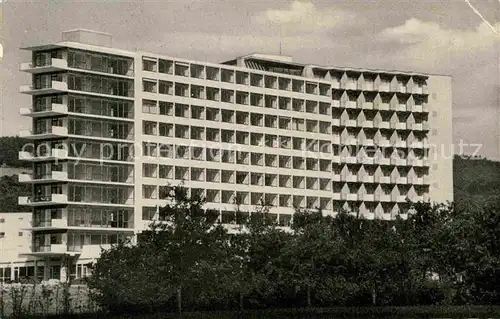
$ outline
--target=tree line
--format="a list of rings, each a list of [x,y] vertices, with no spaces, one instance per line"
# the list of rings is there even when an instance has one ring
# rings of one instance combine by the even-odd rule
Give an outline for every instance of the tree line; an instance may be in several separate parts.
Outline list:
[[[236,212],[242,224],[238,231],[230,232],[218,222],[217,215],[209,210],[203,210],[203,198],[188,196],[186,188],[174,186],[168,196],[168,204],[159,210],[161,222],[153,222],[148,230],[140,234],[135,243],[122,242],[103,252],[100,259],[95,263],[87,285],[95,292],[98,303],[108,311],[175,311],[247,309],[378,305],[429,305],[500,304],[500,202],[498,198],[473,209],[458,207],[452,203],[435,205],[428,203],[415,203],[413,212],[405,219],[385,220],[367,220],[342,211],[334,217],[325,215],[320,211],[296,210],[291,228],[278,227],[270,216],[266,205],[247,216]]]

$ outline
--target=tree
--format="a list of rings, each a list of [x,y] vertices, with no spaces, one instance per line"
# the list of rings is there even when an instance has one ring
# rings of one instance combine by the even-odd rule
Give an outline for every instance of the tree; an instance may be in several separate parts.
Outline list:
[[[171,305],[174,298],[178,312],[182,312],[184,298],[183,291],[189,291],[191,296],[201,296],[200,304],[208,299],[213,300],[213,291],[224,292],[225,277],[223,273],[232,269],[227,265],[227,231],[217,221],[217,216],[213,211],[202,209],[203,199],[197,196],[189,197],[186,189],[181,186],[170,187],[167,196],[168,203],[159,210],[160,221],[151,223],[149,230],[139,235],[137,244],[122,243],[102,253],[101,257],[94,266],[89,285],[98,291],[100,303],[114,311],[133,308],[139,311],[152,311],[159,308],[164,310]]]

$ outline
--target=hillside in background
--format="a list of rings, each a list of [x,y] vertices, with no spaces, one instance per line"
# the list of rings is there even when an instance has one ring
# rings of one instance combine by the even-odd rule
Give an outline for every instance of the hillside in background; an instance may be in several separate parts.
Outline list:
[[[480,203],[496,196],[500,196],[500,162],[483,159],[472,158],[472,159],[455,156],[453,163],[454,183],[454,194],[455,202],[460,203]],[[27,209],[17,206],[17,198],[18,194],[29,194],[29,186],[18,183],[17,176],[13,177],[2,177],[0,180],[0,211],[4,212],[13,210],[18,211],[22,211]],[[0,137],[0,165],[5,164],[10,167],[26,168],[32,166],[29,162],[18,161],[18,153],[28,141],[19,137]]]
[[[30,141],[16,136],[10,136],[8,137],[0,137],[0,166],[5,165],[9,167],[18,167],[20,168],[31,167],[31,164],[27,162],[21,161],[18,159],[19,155],[19,151],[21,151],[24,145],[32,143]]]
[[[454,183],[454,194],[455,202],[466,201],[472,201],[477,203],[486,201],[494,197],[500,196],[500,162],[486,159],[468,159],[455,156],[453,163]]]

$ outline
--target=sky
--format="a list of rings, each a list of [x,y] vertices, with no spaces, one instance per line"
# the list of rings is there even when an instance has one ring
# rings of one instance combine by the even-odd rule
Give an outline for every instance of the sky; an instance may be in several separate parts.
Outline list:
[[[452,115],[455,152],[459,150],[460,141],[471,147],[465,147],[464,153],[472,153],[481,144],[480,155],[500,161],[500,0],[379,0],[314,1],[256,0],[159,0],[127,1],[123,0],[65,1],[60,0],[42,1],[0,0],[0,41],[1,45],[0,102],[1,117],[0,135],[17,135],[19,130],[31,128],[29,119],[19,116],[19,108],[29,106],[30,98],[19,93],[19,87],[29,83],[30,75],[19,72],[19,64],[30,60],[29,52],[19,51],[20,47],[61,41],[61,31],[79,28],[91,29],[113,34],[113,46],[124,49],[145,51],[203,61],[219,62],[253,52],[277,54],[280,50],[298,62],[332,66],[407,70],[452,76],[453,111]]]

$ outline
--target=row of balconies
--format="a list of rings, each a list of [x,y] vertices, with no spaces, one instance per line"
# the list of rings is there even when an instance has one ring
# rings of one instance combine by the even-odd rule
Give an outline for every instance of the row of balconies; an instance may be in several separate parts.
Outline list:
[[[110,249],[112,244],[88,245],[79,245],[57,244],[50,244],[48,245],[32,246],[31,254],[41,255],[68,255],[72,256],[77,255],[83,255],[96,258],[100,256],[101,249]]]
[[[30,229],[37,230],[63,229],[83,229],[105,231],[133,231],[133,228],[129,226],[128,228],[118,227],[115,222],[110,222],[106,225],[94,226],[96,225],[85,224],[72,226],[68,224],[68,220],[65,218],[61,219],[56,218],[52,218],[52,219],[41,221],[37,223],[33,223]]]
[[[18,204],[22,206],[43,206],[60,205],[75,204],[84,205],[111,206],[128,206],[132,207],[134,203],[133,199],[126,200],[125,202],[113,204],[114,203],[107,203],[87,202],[83,199],[82,201],[76,202],[72,202],[68,200],[68,194],[47,194],[49,195],[26,196],[22,196],[18,197]]]
[[[421,85],[415,84],[409,87],[406,85],[399,83],[397,85],[386,82],[382,82],[377,84],[373,82],[365,82],[349,80],[336,81],[332,84],[332,88],[337,89],[347,90],[362,91],[369,91],[390,92],[410,94],[428,94],[428,89],[426,85]]]
[[[411,104],[409,103],[405,104],[401,104],[393,102],[379,102],[375,101],[371,102],[364,102],[348,100],[338,100],[334,99],[332,102],[332,107],[337,108],[353,109],[374,110],[388,111],[403,112],[424,113],[428,113],[429,109],[427,103],[419,104]]]
[[[359,193],[361,194],[345,193],[341,193],[339,194],[335,194],[337,198],[333,198],[336,200],[349,201],[357,201],[357,202],[361,201],[366,202],[392,202],[403,203],[409,200],[413,202],[428,201],[429,197],[427,194],[419,195],[413,195],[411,196],[395,194],[379,194],[381,193],[373,194],[367,194]]]
[[[375,128],[384,129],[403,130],[424,131],[428,131],[430,127],[428,122],[414,123],[396,122],[382,121],[376,122],[372,120],[350,119],[342,119],[334,118],[331,125],[343,127],[352,127]]]
[[[417,176],[410,176],[406,177],[402,176],[379,176],[367,175],[361,176],[354,174],[342,174],[333,176],[333,181],[337,181],[351,183],[366,183],[389,184],[412,185],[430,185],[430,178],[427,176],[415,177]]]
[[[65,126],[54,125],[50,125],[41,130],[37,131],[31,130],[21,130],[19,133],[19,137],[34,140],[41,140],[57,138],[67,138],[71,135],[77,135],[83,137],[102,139],[109,139],[126,140],[130,142],[133,138],[133,134],[129,132],[128,135],[124,134],[121,136],[118,135],[118,130],[111,131],[107,131],[103,129],[99,130],[92,130],[92,128],[87,128],[86,130],[82,130],[73,134],[69,134],[68,127],[63,124]]]
[[[336,156],[333,158],[333,162],[337,162],[351,164],[376,165],[399,166],[406,166],[425,167],[430,165],[430,161],[426,158],[420,159],[406,159],[402,158],[380,157],[364,157],[360,158],[356,156]]]
[[[332,138],[332,143],[342,145],[357,145],[370,146],[389,147],[402,148],[423,149],[427,149],[430,147],[428,143],[421,141],[415,140],[417,141],[393,140],[384,139],[376,138],[367,138],[361,139],[346,135],[347,136],[336,137],[336,136]]]
[[[64,171],[52,171],[42,175],[38,175],[32,174],[22,173],[18,175],[18,179],[20,183],[32,183],[36,184],[57,183],[62,183],[70,181],[76,181],[86,183],[113,184],[121,184],[119,185],[132,184],[133,182],[133,178],[130,178],[126,181],[99,180],[95,179],[90,179],[72,178],[68,178],[68,172]]]

